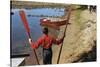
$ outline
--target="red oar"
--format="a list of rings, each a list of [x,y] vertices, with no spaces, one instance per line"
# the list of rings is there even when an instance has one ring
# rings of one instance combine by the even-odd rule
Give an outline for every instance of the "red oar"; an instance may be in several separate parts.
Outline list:
[[[19,11],[19,14],[23,24],[25,28],[26,32],[28,36],[28,38],[31,38],[30,34],[30,30],[28,24],[27,19],[26,19],[24,11]],[[39,63],[35,49],[33,49],[37,62],[39,65]]]
[[[27,19],[26,19],[24,11],[19,11],[19,14],[21,19],[26,31],[29,38],[31,38],[30,34],[30,30],[28,26]]]

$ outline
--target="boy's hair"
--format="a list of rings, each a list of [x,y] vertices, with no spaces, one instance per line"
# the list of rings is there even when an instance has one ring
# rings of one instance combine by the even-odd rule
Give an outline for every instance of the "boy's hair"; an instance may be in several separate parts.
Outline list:
[[[48,28],[46,27],[43,28],[43,33],[46,34],[48,34]]]

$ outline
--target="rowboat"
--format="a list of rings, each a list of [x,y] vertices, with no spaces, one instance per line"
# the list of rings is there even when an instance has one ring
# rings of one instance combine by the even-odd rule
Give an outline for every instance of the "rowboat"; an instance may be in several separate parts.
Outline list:
[[[65,25],[67,24],[65,23],[71,24],[67,22],[67,19],[61,19],[55,18],[57,19],[51,18],[41,18],[40,20],[40,24],[41,26],[45,26],[53,28],[59,30],[60,26]]]

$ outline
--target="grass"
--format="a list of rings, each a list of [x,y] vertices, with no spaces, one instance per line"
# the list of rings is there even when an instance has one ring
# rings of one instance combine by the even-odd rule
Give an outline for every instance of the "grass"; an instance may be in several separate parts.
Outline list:
[[[75,20],[76,24],[80,26],[81,23],[80,18],[81,18],[80,15],[82,11],[83,10],[77,10],[75,13]]]
[[[82,9],[78,9],[75,13],[75,21],[77,26],[79,26],[80,30],[83,30],[84,25],[85,24],[81,22],[85,20],[81,17],[81,14],[83,10]]]

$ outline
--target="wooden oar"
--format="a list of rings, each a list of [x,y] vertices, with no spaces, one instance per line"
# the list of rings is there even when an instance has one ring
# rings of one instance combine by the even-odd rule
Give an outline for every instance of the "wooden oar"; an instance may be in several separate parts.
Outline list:
[[[69,22],[71,12],[71,8],[69,8],[68,13],[66,24],[66,26],[64,32],[64,37],[66,33],[67,26]],[[64,39],[60,48],[59,55],[58,54],[57,64],[59,64],[59,60],[60,60],[62,49],[64,41]]]
[[[30,37],[31,39],[30,31],[27,20],[25,16],[25,15],[24,11],[19,11],[19,14],[23,24],[25,29],[29,39]],[[39,65],[39,62],[35,49],[33,49],[37,62]]]

